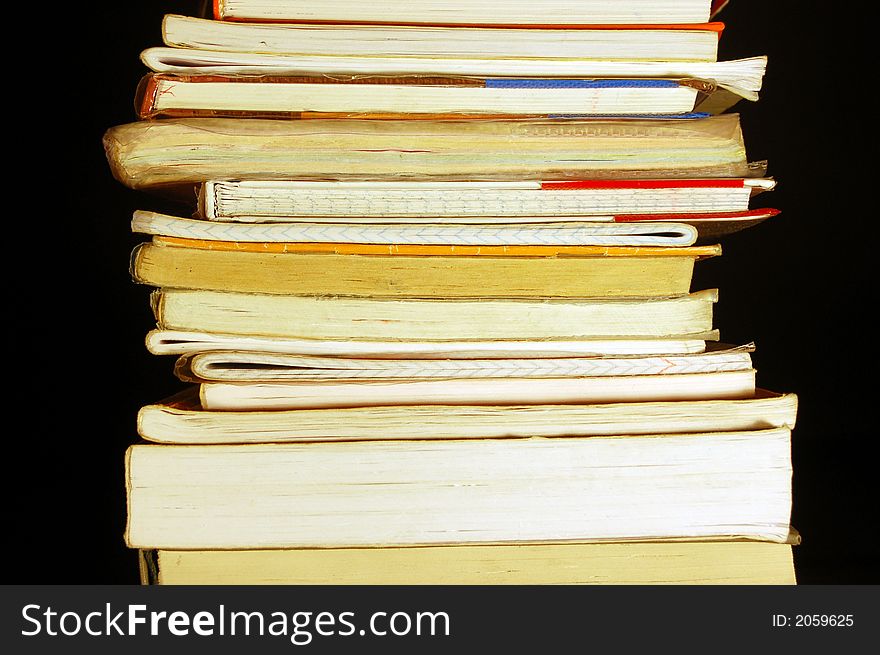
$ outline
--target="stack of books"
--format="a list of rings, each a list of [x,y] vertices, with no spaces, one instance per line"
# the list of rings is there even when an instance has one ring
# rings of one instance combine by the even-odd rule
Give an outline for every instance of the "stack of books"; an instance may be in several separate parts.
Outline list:
[[[139,443],[127,452],[128,545],[141,550],[143,580],[162,583],[793,583],[790,438],[797,398],[757,388],[749,344],[723,345],[712,322],[716,290],[690,291],[696,262],[721,254],[717,238],[771,218],[776,210],[749,210],[750,198],[775,186],[762,165],[748,162],[737,114],[721,112],[740,99],[757,99],[765,59],[715,62],[721,23],[709,23],[710,1],[638,2],[463,2],[228,0],[216,3],[214,19],[167,16],[162,27],[167,47],[147,50],[142,57],[151,70],[136,93],[140,121],[109,129],[104,142],[114,175],[126,185],[190,200],[180,216],[136,211],[131,229],[152,237],[132,253],[133,278],[152,287],[157,327],[146,338],[151,353],[178,356],[174,373],[190,387],[138,414]]]

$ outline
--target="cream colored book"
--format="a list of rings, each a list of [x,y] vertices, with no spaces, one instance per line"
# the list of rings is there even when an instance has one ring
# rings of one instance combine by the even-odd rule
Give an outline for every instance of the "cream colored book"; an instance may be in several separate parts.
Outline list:
[[[380,56],[438,58],[562,58],[612,60],[619,59],[661,61],[716,61],[722,23],[669,26],[646,26],[613,28],[580,26],[575,29],[502,27],[361,25],[345,24],[295,24],[223,22],[170,14],[165,16],[162,27],[163,42],[171,47],[268,54]]]
[[[335,584],[355,585],[378,584],[415,585],[436,584],[459,585],[488,584],[606,584],[629,585],[654,584],[732,584],[796,585],[791,545],[744,540],[738,541],[703,541],[545,544],[507,544],[464,546],[260,550],[142,551],[143,584],[178,585]]]
[[[300,220],[328,221],[344,218],[347,223],[383,221],[406,222],[482,223],[544,220],[555,223],[561,217],[588,216],[590,221],[609,220],[619,214],[645,214],[738,212],[747,210],[751,197],[775,187],[775,181],[767,178],[739,179],[593,181],[587,180],[553,181],[525,180],[518,181],[452,182],[381,181],[363,182],[290,180],[286,181],[210,181],[201,186],[199,198],[200,213],[209,220],[244,222],[284,221],[287,216]]]
[[[523,437],[604,436],[617,434],[690,433],[763,429],[781,427],[794,428],[798,398],[793,394],[780,394],[759,390],[751,398],[592,404],[541,405],[423,405],[257,411],[211,411],[201,407],[196,389],[192,388],[162,403],[144,406],[138,414],[138,434],[145,439],[161,443],[202,444],[419,439],[476,439],[496,437]]]
[[[155,291],[152,300],[159,329],[215,332],[245,335],[321,339],[384,340],[499,340],[614,338],[704,338],[712,329],[713,306],[717,299],[717,290],[707,290],[680,297],[641,299],[481,299],[476,300],[390,299],[269,295],[174,289]]]
[[[427,24],[450,24],[557,25],[702,23],[710,18],[710,0],[617,0],[613,3],[602,0],[542,0],[539,5],[532,0],[491,0],[477,3],[470,0],[437,0],[414,2],[410,0],[375,0],[369,3],[353,3],[349,0],[217,0],[214,4],[214,18],[218,20],[234,20],[280,22],[333,22]]]
[[[325,357],[248,352],[213,352],[181,357],[175,365],[175,374],[184,381],[259,382],[337,380],[426,379],[592,377],[619,376],[670,375],[747,370],[753,368],[750,354],[754,349],[753,344],[737,347],[720,344],[703,353],[683,355],[604,357],[454,359],[373,359],[342,357]]]
[[[412,341],[373,339],[307,339],[249,336],[215,332],[167,330],[152,330],[146,336],[146,347],[152,353],[158,355],[194,355],[199,353],[248,351],[266,353],[317,356],[379,358],[442,359],[572,357],[586,357],[628,355],[654,355],[700,353],[706,349],[706,341],[702,339],[672,339],[656,338],[634,339],[608,339],[472,340]],[[705,338],[718,339],[717,331],[711,331]]]
[[[727,114],[696,120],[635,119],[624,121],[604,119],[584,120],[533,119],[464,121],[446,120],[355,120],[351,119],[263,120],[236,118],[183,118],[132,123],[112,128],[105,135],[104,144],[114,177],[133,188],[196,184],[215,179],[372,179],[493,180],[528,179],[752,177],[756,171],[748,164],[737,114]]]
[[[200,402],[205,409],[241,411],[396,405],[512,405],[535,404],[596,403],[639,401],[661,401],[751,397],[755,391],[755,370],[749,368],[744,370],[668,375],[599,376],[591,377],[504,377],[482,378],[373,380],[346,379],[321,381],[233,383],[221,382],[203,382],[200,387]]]
[[[141,52],[141,61],[154,72],[184,75],[263,75],[267,76],[304,75],[434,75],[542,78],[683,79],[713,80],[718,90],[710,97],[715,102],[727,91],[730,106],[740,99],[757,100],[767,65],[767,57],[763,56],[720,62],[573,59],[560,56],[540,58],[480,58],[476,57],[444,58],[341,55],[337,53],[322,55],[289,55],[228,52],[207,49],[154,47]],[[706,102],[701,99],[696,108],[701,112]]]
[[[761,431],[700,434],[557,438],[402,441],[211,446],[134,445],[125,458],[128,501],[127,544],[132,547],[170,549],[242,549],[479,543],[650,540],[673,538],[749,538],[782,543],[788,538],[791,507],[790,430],[782,428]]]

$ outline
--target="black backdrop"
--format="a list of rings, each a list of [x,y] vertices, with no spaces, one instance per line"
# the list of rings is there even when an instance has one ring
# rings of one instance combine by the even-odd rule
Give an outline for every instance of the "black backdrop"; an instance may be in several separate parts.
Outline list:
[[[170,359],[149,356],[142,339],[152,323],[146,288],[135,286],[128,277],[128,254],[136,240],[127,229],[133,208],[164,209],[158,200],[123,188],[110,177],[101,146],[101,134],[112,125],[134,120],[131,96],[144,69],[137,58],[141,48],[160,44],[160,23],[163,13],[196,14],[198,1],[130,3],[81,3],[75,14],[47,5],[5,25],[8,38],[37,51],[5,67],[6,101],[16,112],[6,119],[8,227],[15,227],[6,245],[5,313],[10,357],[7,371],[6,502],[16,516],[6,524],[6,583],[136,583],[136,557],[122,543],[125,512],[123,453],[135,439],[136,409],[178,389]],[[750,159],[769,159],[770,173],[780,181],[778,190],[757,199],[784,212],[768,223],[724,240],[724,256],[699,264],[694,288],[721,288],[715,321],[727,343],[757,341],[756,365],[760,386],[799,393],[801,405],[794,437],[794,523],[805,539],[795,553],[801,583],[862,583],[879,581],[869,534],[877,517],[874,465],[876,431],[870,406],[876,367],[871,364],[874,325],[869,226],[876,220],[867,198],[876,175],[870,158],[863,165],[858,153],[876,148],[869,122],[872,114],[860,100],[875,83],[861,74],[858,43],[842,27],[859,30],[860,16],[827,17],[833,3],[734,0],[722,16],[728,26],[721,43],[721,59],[768,53],[770,63],[761,102],[739,104]],[[47,27],[28,33],[34,19],[47,19]],[[25,95],[9,93],[21,81]]]

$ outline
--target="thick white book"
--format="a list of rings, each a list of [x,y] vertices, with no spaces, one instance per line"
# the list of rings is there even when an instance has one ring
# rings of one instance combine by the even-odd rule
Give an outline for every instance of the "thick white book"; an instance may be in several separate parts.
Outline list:
[[[721,23],[707,23],[698,25],[617,27],[584,26],[573,29],[496,27],[466,27],[327,24],[250,23],[216,21],[170,14],[163,20],[162,33],[164,44],[170,47],[267,54],[382,56],[437,58],[518,58],[625,59],[663,61],[716,61]]]
[[[791,508],[791,442],[789,429],[674,435],[396,441],[208,446],[134,445],[125,457],[128,517],[125,538],[131,548],[216,549],[411,545],[453,543],[486,543],[742,537],[779,542],[788,539]]]

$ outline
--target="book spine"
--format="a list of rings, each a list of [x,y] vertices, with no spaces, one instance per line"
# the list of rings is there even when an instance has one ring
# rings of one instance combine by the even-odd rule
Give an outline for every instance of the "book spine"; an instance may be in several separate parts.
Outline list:
[[[155,73],[149,73],[141,78],[136,89],[134,101],[135,109],[138,118],[142,120],[154,117],[158,112],[156,109],[156,99],[159,83],[161,76]]]
[[[142,259],[144,250],[150,247],[150,244],[146,243],[140,243],[135,246],[130,254],[129,269],[129,274],[134,281],[141,283],[139,271],[142,269]]]
[[[216,210],[215,195],[215,182],[208,181],[199,186],[197,197],[197,215],[204,219],[215,220],[218,218]]]

